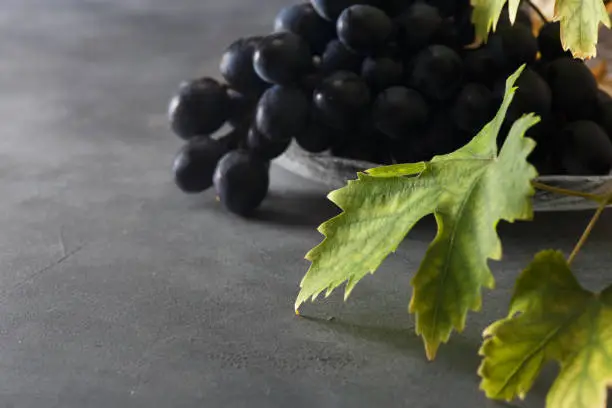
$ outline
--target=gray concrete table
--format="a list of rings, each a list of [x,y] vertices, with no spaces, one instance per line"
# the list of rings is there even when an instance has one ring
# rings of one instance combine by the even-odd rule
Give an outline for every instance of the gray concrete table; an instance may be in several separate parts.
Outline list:
[[[163,120],[167,99],[181,79],[204,73],[217,75],[217,60],[223,48],[239,35],[269,32],[274,13],[286,1],[210,0],[3,0],[0,5],[0,223],[0,407],[28,408],[247,407],[494,407],[478,390],[477,358],[481,329],[504,313],[516,273],[549,238],[549,245],[568,251],[590,214],[541,214],[533,224],[502,225],[506,260],[493,265],[499,288],[485,294],[485,312],[470,315],[468,329],[442,348],[436,363],[428,363],[406,311],[410,292],[409,281],[433,233],[431,221],[421,224],[377,274],[362,281],[346,306],[337,293],[327,301],[303,307],[304,319],[294,317],[292,308],[299,280],[308,266],[302,256],[321,239],[314,227],[336,211],[325,201],[323,188],[278,169],[272,171],[272,191],[257,219],[246,222],[222,211],[210,192],[199,196],[182,196],[170,182],[170,163],[181,142],[171,136]],[[581,281],[596,289],[612,278],[612,215],[606,214],[577,263]],[[540,407],[553,371],[548,372],[521,406]]]

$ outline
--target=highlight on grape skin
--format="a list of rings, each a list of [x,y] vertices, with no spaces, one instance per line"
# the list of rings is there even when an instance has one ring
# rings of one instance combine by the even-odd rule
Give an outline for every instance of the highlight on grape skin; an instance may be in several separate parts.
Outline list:
[[[227,210],[244,216],[252,214],[263,204],[270,182],[258,176],[258,189],[247,188],[251,175],[240,173],[245,169],[269,172],[270,162],[284,153],[290,146],[315,154],[370,162],[373,166],[422,161],[454,150],[466,143],[490,120],[499,105],[506,77],[521,64],[528,64],[517,83],[518,89],[497,142],[501,144],[513,121],[531,111],[543,118],[527,135],[538,143],[529,159],[541,175],[608,175],[612,167],[612,98],[598,89],[597,82],[587,66],[562,48],[559,22],[544,23],[535,35],[528,7],[523,1],[514,25],[510,22],[506,6],[489,41],[474,48],[475,30],[470,20],[472,9],[469,0],[428,0],[411,3],[403,0],[312,0],[296,4],[290,2],[275,15],[271,15],[269,30],[245,35],[219,49],[220,78],[205,76],[190,78],[179,85],[168,106],[170,128],[184,142],[173,163],[173,178],[179,190],[189,194],[201,193],[213,187],[213,176],[220,162],[224,163],[221,191],[231,193],[232,201],[219,200]]]

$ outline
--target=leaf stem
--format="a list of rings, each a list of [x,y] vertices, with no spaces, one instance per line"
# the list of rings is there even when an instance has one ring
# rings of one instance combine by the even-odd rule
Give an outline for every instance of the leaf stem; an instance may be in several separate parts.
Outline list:
[[[568,196],[579,197],[593,201],[598,202],[607,202],[607,197],[595,194],[576,191],[552,186],[536,181],[532,181],[532,186],[537,189],[554,193]]]
[[[544,14],[539,8],[539,7],[535,5],[532,1],[533,0],[525,0],[528,5],[534,10],[539,17],[544,23],[548,23],[549,22],[545,15]]]
[[[596,211],[570,255],[567,262],[570,264],[572,263],[580,250],[584,245],[598,220],[609,203],[609,198],[601,202]]]

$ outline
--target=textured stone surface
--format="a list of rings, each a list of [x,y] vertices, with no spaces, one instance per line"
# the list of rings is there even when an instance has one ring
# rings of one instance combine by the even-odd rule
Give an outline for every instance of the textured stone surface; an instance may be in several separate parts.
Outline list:
[[[217,60],[224,46],[241,34],[266,33],[282,0],[172,0],[3,0],[0,4],[0,136],[0,408],[279,407],[495,407],[478,391],[477,352],[481,329],[504,313],[515,274],[542,244],[568,250],[588,218],[588,213],[540,215],[534,224],[502,225],[506,261],[493,265],[499,288],[485,295],[485,312],[470,317],[468,329],[443,348],[436,363],[427,363],[406,311],[410,291],[408,283],[433,232],[431,220],[422,224],[376,274],[359,285],[346,306],[337,293],[327,301],[303,307],[304,319],[294,317],[292,307],[298,283],[307,266],[302,255],[321,239],[314,227],[333,213],[322,188],[276,168],[272,175],[272,192],[258,218],[247,222],[222,212],[210,192],[199,196],[182,196],[170,182],[169,165],[181,142],[170,135],[163,120],[166,102],[179,80],[200,73],[217,74]],[[581,280],[595,289],[611,279],[612,216],[606,214],[577,264]],[[550,376],[540,382],[522,407],[540,407]]]

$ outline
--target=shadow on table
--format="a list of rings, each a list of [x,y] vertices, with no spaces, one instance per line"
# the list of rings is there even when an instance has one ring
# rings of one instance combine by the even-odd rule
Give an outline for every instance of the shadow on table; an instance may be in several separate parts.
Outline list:
[[[315,323],[335,332],[366,340],[384,344],[397,350],[425,358],[422,340],[415,333],[413,326],[396,328],[385,326],[365,325],[346,321],[336,318],[323,318],[312,316],[300,316],[304,319]],[[451,345],[441,345],[436,361],[462,373],[472,375],[477,371],[479,365],[478,350],[480,345],[467,338],[459,336],[453,336]]]
[[[383,344],[405,353],[409,353],[414,356],[425,358],[422,339],[415,334],[414,326],[397,328],[382,326],[363,325],[334,318],[325,318],[303,315],[302,318],[337,333],[348,335],[353,337]],[[472,339],[454,333],[449,343],[441,345],[434,363],[439,364],[462,375],[471,376],[476,376],[482,358],[478,354],[480,344]],[[528,394],[528,400],[536,400],[543,401],[558,371],[557,367],[552,363],[545,366],[541,374]],[[514,403],[508,403],[504,401],[497,401],[498,405],[513,408],[517,408],[524,405],[519,400]]]
[[[328,219],[340,213],[339,208],[329,201],[325,195],[305,192],[294,191],[292,192],[280,193],[270,192],[260,209],[253,215],[252,219],[264,222],[292,226],[303,226],[315,228]]]

